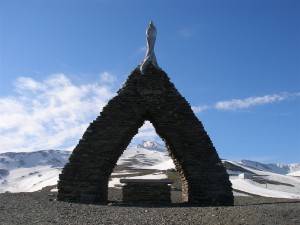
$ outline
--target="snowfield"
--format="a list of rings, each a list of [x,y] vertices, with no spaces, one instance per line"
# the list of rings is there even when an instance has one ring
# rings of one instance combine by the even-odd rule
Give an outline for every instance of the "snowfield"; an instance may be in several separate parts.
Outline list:
[[[36,167],[12,169],[9,174],[4,180],[0,180],[1,184],[0,189],[0,193],[9,192],[31,192],[40,190],[47,186],[56,185],[58,180],[58,176],[61,171],[61,169],[48,166],[36,166]]]
[[[248,196],[255,195],[269,197],[279,198],[300,199],[300,164],[267,164],[246,160],[240,162],[236,162],[228,160],[222,160],[230,177],[235,196]],[[44,187],[57,185],[58,177],[63,167],[67,162],[71,152],[67,151],[51,150],[40,151],[27,153],[4,153],[0,154],[0,193],[9,192],[31,192],[40,190]],[[131,147],[125,150],[116,165],[123,169],[113,172],[109,183],[109,187],[121,188],[122,184],[118,181],[122,178],[151,179],[163,179],[167,178],[165,171],[171,169],[175,168],[174,164],[165,149],[164,151],[161,145],[154,142],[145,141],[137,147]],[[243,179],[238,176],[243,173],[250,174],[251,179]],[[141,171],[145,171],[142,176],[138,175]]]
[[[300,199],[300,195],[298,191],[298,195],[297,193],[292,193],[281,191],[274,190],[276,186],[267,185],[263,186],[258,185],[257,183],[252,180],[248,179],[245,180],[241,179],[231,179],[232,187],[236,190],[246,192],[250,194],[268,197],[279,198],[299,199]]]
[[[57,184],[58,178],[62,168],[68,160],[71,152],[67,151],[51,150],[45,150],[43,151],[32,152],[26,153],[4,153],[0,154],[0,193],[9,192],[31,192],[40,190],[44,187]]]
[[[247,166],[241,163],[237,163],[233,161],[226,161],[234,165],[249,171],[254,174],[253,177],[262,178],[262,182],[256,182],[251,179],[241,179],[237,176],[230,176],[230,180],[232,184],[233,189],[255,195],[263,196],[268,197],[281,198],[300,199],[300,179],[298,178],[266,171],[263,171],[259,169],[255,169],[252,167]]]

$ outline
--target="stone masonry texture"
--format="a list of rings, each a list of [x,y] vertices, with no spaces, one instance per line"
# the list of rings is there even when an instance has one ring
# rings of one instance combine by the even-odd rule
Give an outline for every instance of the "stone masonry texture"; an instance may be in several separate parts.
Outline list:
[[[59,177],[58,188],[58,200],[86,202],[106,202],[108,194],[108,184],[109,178],[119,158],[146,119],[153,124],[157,133],[163,140],[182,180],[182,202],[207,206],[223,205],[228,206],[233,205],[233,197],[231,184],[227,173],[211,141],[202,124],[195,115],[186,99],[180,95],[166,73],[150,64],[146,69],[143,76],[137,67],[129,76],[127,80],[116,96],[109,101],[100,114],[89,126],[78,143]]]
[[[158,180],[154,182],[150,182],[146,180],[139,180],[136,182],[132,181],[130,182],[126,182],[126,179],[121,179],[120,182],[125,184],[122,188],[122,200],[123,202],[132,203],[171,203],[171,188],[168,184],[168,182],[160,182],[160,180]]]

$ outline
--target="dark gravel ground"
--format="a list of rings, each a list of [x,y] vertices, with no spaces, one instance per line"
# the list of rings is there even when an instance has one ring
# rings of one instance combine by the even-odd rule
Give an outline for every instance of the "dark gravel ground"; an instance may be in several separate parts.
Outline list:
[[[81,224],[150,224],[161,225],[166,224],[170,225],[175,224],[181,225],[186,224],[228,224],[232,225],[239,224],[280,224],[295,225],[300,223],[300,201],[294,200],[265,198],[261,197],[235,197],[235,207],[199,207],[193,206],[188,207],[178,203],[173,203],[169,205],[154,206],[148,205],[132,205],[120,203],[121,195],[120,190],[112,189],[109,192],[110,204],[80,204],[55,201],[55,194],[49,192],[49,188],[42,191],[31,193],[10,193],[0,194],[0,224]],[[180,202],[180,193],[173,192],[173,202]]]

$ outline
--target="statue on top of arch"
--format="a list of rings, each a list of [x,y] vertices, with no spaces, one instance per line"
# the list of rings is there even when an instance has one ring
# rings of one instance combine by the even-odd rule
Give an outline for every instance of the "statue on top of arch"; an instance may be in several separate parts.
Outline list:
[[[150,21],[150,23],[146,31],[147,49],[145,57],[143,61],[140,66],[140,70],[143,75],[145,70],[145,69],[149,63],[152,63],[156,68],[160,69],[157,63],[156,57],[154,51],[154,46],[155,44],[157,31],[155,25],[154,27],[153,21]]]

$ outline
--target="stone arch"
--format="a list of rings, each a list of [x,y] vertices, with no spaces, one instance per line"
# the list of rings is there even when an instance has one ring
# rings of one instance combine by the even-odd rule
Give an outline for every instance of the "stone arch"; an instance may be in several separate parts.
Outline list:
[[[109,101],[100,114],[89,126],[73,152],[59,177],[58,188],[58,200],[107,202],[108,180],[119,158],[145,120],[149,120],[155,128],[158,135],[163,139],[181,177],[183,189],[183,202],[196,203],[203,205],[233,205],[233,195],[229,177],[211,141],[202,124],[194,114],[188,102],[183,98],[170,81],[166,73],[149,64],[143,76],[138,68],[133,71],[115,97]]]

